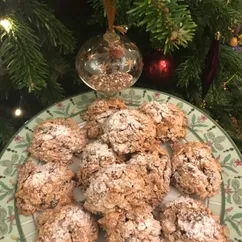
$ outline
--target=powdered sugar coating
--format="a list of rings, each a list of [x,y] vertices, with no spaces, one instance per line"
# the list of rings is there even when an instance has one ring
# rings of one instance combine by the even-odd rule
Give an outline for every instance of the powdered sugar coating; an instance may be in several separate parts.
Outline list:
[[[48,208],[52,208],[58,205],[62,205],[70,202],[73,198],[74,181],[72,180],[75,174],[64,165],[53,163],[48,163],[43,165],[39,165],[35,166],[33,162],[29,160],[22,166],[18,170],[18,189],[15,196],[17,200],[16,205],[18,208],[19,214],[30,215],[37,211],[41,211]]]
[[[167,152],[158,144],[153,144],[152,148],[145,152],[141,152],[133,155],[131,159],[126,163],[131,164],[136,164],[140,166],[146,170],[146,183],[148,183],[150,188],[153,192],[151,193],[152,197],[153,205],[160,203],[165,196],[166,196],[170,189],[170,185],[171,167],[170,158]]]
[[[145,182],[143,177],[144,171],[140,169],[137,165],[128,166],[125,164],[113,164],[106,168],[101,170],[90,180],[90,184],[85,193],[86,199],[84,205],[86,209],[93,213],[105,213],[109,211],[117,208],[121,208],[130,209],[134,206],[142,205],[145,204],[145,200],[148,196],[148,192],[145,188]]]
[[[186,137],[188,123],[187,118],[180,108],[179,109],[176,105],[169,103],[160,103],[156,101],[151,101],[153,102],[149,102],[142,104],[139,108],[139,110],[149,116],[153,119],[156,125],[157,133],[156,137],[162,141],[164,142],[169,141],[175,142],[182,138]]]
[[[163,234],[165,238],[164,241],[167,242],[175,242],[179,241],[190,242],[229,242],[225,235],[223,227],[219,224],[219,218],[215,215],[207,208],[202,204],[190,198],[182,197],[178,199],[167,204],[163,209],[160,215],[160,220]]]
[[[66,119],[57,118],[59,119],[48,120],[43,122],[35,128],[31,144],[28,150],[32,155],[41,160],[47,162],[52,162],[68,164],[70,163],[74,153],[79,154],[86,145],[87,141],[86,135],[86,131],[84,129],[80,129],[79,125],[72,119]]]
[[[74,204],[70,204],[60,208],[52,210],[47,210],[39,216],[38,221],[38,228],[39,234],[36,242],[74,242],[72,241],[79,242],[93,242],[97,240],[98,236],[98,228],[96,222],[91,218],[90,214],[86,212],[79,206]]]
[[[110,212],[105,214],[103,218],[98,221],[101,225],[107,232],[107,237],[106,241],[109,242],[161,242],[160,236],[160,232],[161,228],[159,221],[155,220],[152,214],[152,208],[148,206],[141,207],[136,207],[132,209],[134,210],[129,211],[121,210]]]
[[[84,186],[85,188],[89,183],[89,179],[97,172],[101,169],[107,167],[112,164],[121,162],[120,161],[120,160],[111,148],[109,148],[107,144],[104,143],[100,140],[96,140],[85,147],[81,156],[80,165],[80,169],[77,175],[80,185]]]
[[[221,168],[220,163],[212,157],[211,148],[207,144],[198,142],[188,142],[184,144],[177,144],[173,147],[174,153],[172,160],[172,182],[178,190],[184,193],[189,194],[196,194],[202,199],[213,196],[219,192],[220,186],[222,182],[220,174]]]
[[[84,206],[91,212],[96,213],[106,213],[121,208],[121,209],[132,210],[136,206],[142,206],[149,204],[155,207],[160,203],[169,190],[170,172],[170,162],[166,152],[163,157],[160,153],[151,152],[149,153],[141,153],[133,156],[127,163],[110,165],[106,168],[102,169],[94,175],[90,181],[90,184],[86,191],[85,196],[86,198]]]
[[[126,154],[142,150],[142,149],[147,141],[154,138],[156,134],[155,126],[152,120],[147,116],[143,114],[137,110],[130,110],[122,110],[115,113],[109,117],[106,121],[103,126],[104,133],[102,136],[102,138],[105,142],[110,144],[116,153],[120,154]]]
[[[123,100],[118,98],[111,98],[107,99],[97,99],[92,103],[88,106],[88,108],[87,112],[85,112],[84,116],[84,120],[88,121],[88,122],[85,127],[86,131],[87,129],[87,134],[90,139],[93,139],[98,137],[103,133],[102,126],[102,125],[109,116],[118,111],[122,109],[126,109],[126,106]]]

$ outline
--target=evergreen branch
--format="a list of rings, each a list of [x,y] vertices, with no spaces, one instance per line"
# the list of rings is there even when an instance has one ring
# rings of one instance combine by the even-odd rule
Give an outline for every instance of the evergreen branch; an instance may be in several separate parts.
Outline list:
[[[43,56],[40,51],[40,47],[38,43],[38,39],[31,28],[27,25],[23,19],[18,13],[15,12],[9,15],[9,20],[11,24],[11,29],[4,32],[5,36],[1,45],[0,50],[0,57],[2,60],[2,64],[6,67],[10,77],[13,81],[14,85],[19,89],[26,88],[30,91],[40,89],[46,85],[45,80],[48,75],[47,66]]]
[[[174,49],[179,49],[179,47],[185,47],[189,44],[187,43],[192,41],[194,34],[196,25],[193,21],[191,17],[190,12],[187,7],[187,5],[178,4],[178,2],[183,2],[180,0],[169,0],[164,1],[156,0],[144,0],[141,2],[138,0],[134,2],[135,7],[128,12],[130,14],[135,18],[137,18],[140,20],[137,26],[143,26],[147,29],[145,30],[150,33],[151,42],[154,47],[164,49],[164,53],[174,51]]]
[[[242,1],[240,0],[234,0],[230,1],[227,5],[237,11],[241,12],[242,6]]]
[[[236,111],[238,111],[242,112],[242,105],[216,105],[214,106],[210,106],[211,109],[221,109],[219,110],[230,112],[236,109]]]
[[[39,29],[39,30],[43,35],[43,30],[47,35],[48,39],[50,42],[52,46],[60,48],[60,52],[67,54],[73,52],[76,43],[74,38],[72,35],[71,31],[68,30],[54,15],[52,10],[45,4],[34,0],[35,1],[31,1],[30,6],[33,12],[34,16],[34,20],[33,21],[30,17],[29,19],[35,23]]]
[[[228,76],[228,78],[234,74],[237,73],[238,78],[242,78],[242,64],[241,66],[242,60],[242,53],[234,50],[234,49],[229,46],[223,45],[221,45],[220,54],[221,72],[226,72]]]
[[[214,34],[215,32],[220,31],[224,37],[228,37],[231,33],[229,28],[234,28],[235,25],[242,22],[241,8],[235,7],[234,4],[227,4],[223,1],[219,0],[202,0],[204,1],[196,0],[184,0],[188,4],[191,12],[192,17],[197,24],[201,32],[205,27],[209,27],[211,33],[209,34]],[[235,0],[231,1],[232,2]]]
[[[202,54],[197,51],[196,51],[193,56],[189,57],[186,61],[182,62],[178,67],[176,71],[178,79],[178,85],[179,85],[186,88],[192,83],[194,83],[199,86],[200,86],[202,70],[203,68],[205,57],[204,53],[202,53]]]
[[[51,55],[46,57],[50,72],[50,75],[47,80],[47,86],[40,91],[35,92],[36,97],[38,98],[43,105],[49,105],[59,101],[64,98],[63,91],[64,91],[60,83],[58,83],[58,79],[68,71],[70,67],[69,66],[61,56],[55,53],[51,53]]]
[[[134,22],[134,20],[129,18],[132,16],[127,15],[127,11],[131,9],[133,1],[131,0],[117,0],[115,22],[118,25],[123,25],[123,24],[131,26]],[[103,0],[88,0],[88,2],[93,9],[94,10],[94,14],[89,22],[92,24],[99,24],[104,25],[104,22],[106,22],[106,13],[105,9],[104,2]]]
[[[34,92],[34,94],[39,100],[43,105],[50,105],[64,98],[63,91],[63,89],[59,83],[57,82],[58,74],[54,72],[52,72],[47,81],[47,86],[40,91],[38,91]]]

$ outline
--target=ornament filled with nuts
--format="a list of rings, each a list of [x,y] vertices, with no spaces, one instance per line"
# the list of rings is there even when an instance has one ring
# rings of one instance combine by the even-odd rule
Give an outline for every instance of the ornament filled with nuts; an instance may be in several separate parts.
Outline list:
[[[76,68],[79,76],[83,82],[96,91],[101,92],[109,96],[113,95],[133,85],[138,79],[142,72],[143,65],[141,53],[136,45],[130,41],[127,37],[118,34],[114,31],[117,30],[123,34],[128,30],[125,26],[114,26],[115,8],[115,1],[105,0],[106,12],[107,12],[109,27],[105,34],[93,38],[88,41],[81,47],[76,60]]]

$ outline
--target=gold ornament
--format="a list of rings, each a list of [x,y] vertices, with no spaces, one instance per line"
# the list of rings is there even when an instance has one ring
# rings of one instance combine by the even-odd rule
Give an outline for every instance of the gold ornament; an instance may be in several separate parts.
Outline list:
[[[233,37],[230,39],[228,44],[232,47],[236,47],[238,45],[238,41],[237,37]]]

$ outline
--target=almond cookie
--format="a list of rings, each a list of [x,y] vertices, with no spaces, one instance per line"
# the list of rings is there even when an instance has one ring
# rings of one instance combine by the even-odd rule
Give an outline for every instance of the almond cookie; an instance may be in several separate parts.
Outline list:
[[[95,100],[92,104],[90,104],[86,113],[85,113],[83,118],[88,122],[85,127],[87,131],[88,138],[93,139],[97,138],[98,137],[103,133],[102,129],[102,125],[107,118],[112,114],[122,109],[126,109],[126,106],[123,100],[118,98],[110,98],[108,99],[99,99]]]
[[[163,234],[164,238],[164,242],[215,242],[226,242],[230,241],[226,237],[224,233],[224,229],[219,222],[219,218],[215,215],[207,208],[202,204],[190,198],[182,197],[178,199],[167,204],[163,209],[160,215],[160,220]]]
[[[95,220],[91,217],[89,213],[85,212],[80,206],[74,204],[70,204],[63,207],[56,208],[52,210],[47,210],[40,215],[38,219],[38,237],[36,242],[77,242],[95,242],[98,237],[98,228]]]
[[[89,183],[89,179],[97,172],[101,169],[107,167],[112,164],[118,163],[122,160],[120,160],[112,149],[108,147],[108,145],[104,143],[100,140],[98,140],[89,144],[85,147],[81,156],[80,165],[80,169],[77,175],[79,182],[79,184],[85,188]]]
[[[104,135],[103,133],[102,138],[105,142],[110,144],[116,153],[120,154],[127,154],[139,151],[145,146],[145,143],[154,138],[156,134],[156,129],[152,119],[137,110],[126,110],[122,110],[115,113],[110,116],[103,125]]]
[[[220,174],[221,170],[221,165],[217,160],[212,157],[211,148],[207,144],[198,142],[190,142],[183,144],[176,144],[173,148],[174,154],[172,160],[172,184],[180,191],[186,194],[196,194],[202,199],[213,196],[219,192],[220,186],[222,182]]]
[[[112,210],[119,208],[130,210],[134,206],[140,206],[144,205],[147,198],[150,192],[146,189],[146,184],[144,178],[145,172],[142,168],[141,170],[138,165],[114,164],[106,168],[101,170],[90,180],[90,184],[85,193],[85,200],[84,207],[89,211],[96,214],[99,213],[105,213]]]
[[[86,131],[80,128],[76,122],[72,119],[65,119],[60,118],[56,119],[50,120],[45,121],[36,127],[34,131],[32,141],[30,146],[28,150],[32,155],[41,160],[47,162],[52,162],[69,164],[74,154],[79,154],[86,145],[87,144]]]
[[[98,221],[101,225],[106,231],[107,235],[106,242],[134,242],[132,241],[139,242],[161,242],[160,235],[161,231],[161,227],[159,221],[155,220],[152,213],[152,208],[148,206],[141,207],[137,207],[130,211],[121,210],[110,212],[105,214],[103,218]]]
[[[153,205],[160,203],[165,196],[166,196],[170,189],[170,185],[171,167],[170,158],[167,152],[158,144],[153,144],[152,148],[146,152],[141,152],[133,155],[131,159],[126,163],[131,164],[137,164],[146,170],[146,183],[148,183],[150,188],[152,192],[150,195],[153,201]]]
[[[153,102],[149,102],[142,104],[139,108],[139,110],[149,116],[153,119],[156,125],[157,133],[156,137],[162,141],[165,142],[170,141],[175,142],[182,138],[185,138],[187,133],[187,129],[188,123],[187,119],[185,115],[180,108],[173,104],[169,103],[160,103],[156,101],[151,101]]]
[[[41,211],[48,208],[54,208],[54,207],[69,203],[72,199],[73,195],[74,183],[73,179],[75,174],[64,165],[59,164],[55,163],[49,163],[42,165],[35,165],[32,161],[28,160],[27,162],[18,169],[18,187],[17,191],[15,195],[17,201],[16,204],[19,214],[28,215],[32,214],[37,211]]]
[[[126,164],[114,164],[97,172],[90,180],[90,184],[85,193],[85,197],[86,199],[84,205],[86,209],[93,213],[106,213],[118,209],[132,210],[136,206],[143,206],[147,204],[155,207],[160,203],[165,195],[168,191],[169,171],[169,162],[163,166],[162,162],[166,162],[166,159],[163,160],[156,157],[153,164],[151,164],[152,160],[155,156],[147,158],[147,161],[144,160],[144,154],[133,158]]]

